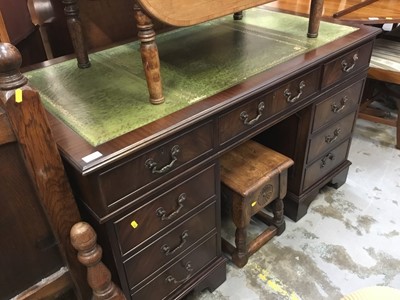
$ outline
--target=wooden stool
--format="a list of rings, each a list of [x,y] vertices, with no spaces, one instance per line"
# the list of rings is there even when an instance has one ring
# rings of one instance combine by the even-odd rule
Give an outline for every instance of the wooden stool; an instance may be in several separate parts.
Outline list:
[[[285,229],[285,223],[283,215],[283,200],[287,191],[287,169],[294,163],[291,159],[262,145],[250,140],[222,156],[221,161],[221,179],[222,201],[223,205],[230,205],[232,212],[232,220],[236,227],[235,238],[236,248],[223,238],[222,240],[222,249],[232,255],[232,260],[238,267],[242,267],[246,265],[249,257],[259,249],[275,235],[280,235]],[[247,245],[247,228],[253,215],[270,226]],[[267,214],[264,208],[272,202],[273,218]]]

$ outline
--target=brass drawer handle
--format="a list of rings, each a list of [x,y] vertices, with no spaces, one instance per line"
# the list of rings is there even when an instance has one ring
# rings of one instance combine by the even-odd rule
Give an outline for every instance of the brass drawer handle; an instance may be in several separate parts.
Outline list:
[[[242,111],[240,114],[240,119],[243,121],[244,125],[248,125],[251,126],[255,124],[260,118],[262,115],[265,105],[263,101],[262,101],[258,104],[257,111],[257,116],[253,119],[249,121],[248,118],[249,117],[247,112],[246,111]]]
[[[177,251],[183,247],[187,240],[185,240],[189,237],[188,232],[186,229],[181,235],[181,240],[180,244],[173,249],[171,250],[170,246],[169,246],[165,244],[161,247],[161,249],[167,257],[168,256],[173,254]]]
[[[347,96],[344,96],[340,101],[340,106],[339,106],[335,103],[334,102],[331,106],[331,111],[334,113],[338,113],[340,112],[345,108],[346,104],[348,101],[349,100]]]
[[[338,128],[334,130],[333,135],[334,136],[327,135],[329,136],[325,136],[325,142],[329,144],[334,142],[338,137],[341,131],[341,130],[342,129]]]
[[[306,85],[304,81],[302,81],[299,83],[298,90],[299,88],[298,93],[297,95],[292,97],[292,94],[289,89],[287,89],[284,91],[284,95],[288,103],[293,103],[297,101],[301,96]]]
[[[179,284],[180,284],[188,280],[191,276],[191,274],[188,274],[186,277],[180,280],[176,280],[172,275],[170,275],[166,278],[166,282],[170,283]],[[186,271],[189,273],[191,273],[193,270],[190,260],[185,266]]]
[[[163,207],[159,207],[156,211],[157,216],[161,218],[162,221],[166,220],[170,220],[174,218],[175,216],[179,214],[179,213],[183,207],[183,203],[186,199],[186,195],[187,194],[183,193],[179,195],[178,200],[178,208],[174,211],[172,212],[168,215],[166,215],[166,212],[164,208]]]
[[[151,172],[154,174],[162,174],[167,172],[172,168],[174,164],[177,160],[177,155],[180,151],[180,149],[178,145],[174,145],[171,150],[171,159],[172,159],[170,163],[158,170],[157,168],[157,164],[154,160],[150,158],[151,159],[146,160],[145,165],[148,169],[151,169]]]
[[[321,159],[321,161],[320,168],[324,168],[326,165],[326,163],[328,159],[332,161],[336,158],[335,157],[334,154],[330,153],[328,153],[325,157]]]
[[[342,71],[348,73],[352,70],[353,70],[355,66],[357,61],[359,58],[357,53],[352,57],[352,61],[351,64],[350,64],[344,60],[341,63],[342,67]]]

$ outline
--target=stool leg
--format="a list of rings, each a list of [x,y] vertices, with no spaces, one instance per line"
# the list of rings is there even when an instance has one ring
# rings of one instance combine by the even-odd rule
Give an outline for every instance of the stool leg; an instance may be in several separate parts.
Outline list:
[[[134,15],[137,25],[138,33],[138,37],[140,41],[140,51],[149,94],[149,101],[153,104],[160,104],[164,102],[160,70],[160,62],[158,49],[155,40],[155,33],[153,23],[149,16],[145,13],[136,1],[134,4]]]
[[[241,11],[237,11],[239,12],[235,12],[233,16],[234,20],[242,20],[243,16],[243,12]]]
[[[315,38],[319,35],[318,34],[320,23],[320,21],[322,14],[324,0],[312,0],[311,3],[310,11],[309,22],[307,37],[311,38]]]
[[[247,264],[248,260],[247,241],[247,228],[245,227],[243,228],[236,228],[235,237],[235,243],[236,247],[235,251],[232,255],[232,261],[240,268],[244,267]]]
[[[278,198],[272,202],[273,219],[272,224],[277,227],[277,234],[278,236],[282,234],[286,227],[284,217],[283,215],[284,211],[284,207],[283,200],[279,198]]]

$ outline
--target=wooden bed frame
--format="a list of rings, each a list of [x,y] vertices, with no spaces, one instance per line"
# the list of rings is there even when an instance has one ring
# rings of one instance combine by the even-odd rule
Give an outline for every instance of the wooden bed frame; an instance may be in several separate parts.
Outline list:
[[[227,0],[221,1],[209,0],[197,1],[195,4],[189,1],[183,0],[176,0],[167,2],[156,0],[139,0],[133,4],[134,14],[138,30],[138,37],[141,43],[140,49],[142,61],[147,83],[150,103],[155,104],[160,104],[164,102],[164,98],[160,70],[160,63],[157,46],[155,40],[156,35],[153,26],[152,17],[166,24],[180,27],[185,26],[191,26],[224,16],[231,14],[235,14],[235,19],[240,19],[241,11],[273,1],[274,0],[243,0],[237,1]],[[78,0],[62,0],[65,6],[65,13],[67,17],[68,26],[79,67],[84,68],[90,67],[90,63],[87,49],[85,45],[82,26],[79,16]],[[309,23],[307,36],[311,38],[317,38],[324,0],[311,0],[309,19]]]

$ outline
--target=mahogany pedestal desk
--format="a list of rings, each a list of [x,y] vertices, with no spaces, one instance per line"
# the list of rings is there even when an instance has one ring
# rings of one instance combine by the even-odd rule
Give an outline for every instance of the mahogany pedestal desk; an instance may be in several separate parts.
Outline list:
[[[97,230],[99,243],[104,247],[103,259],[127,297],[133,299],[180,299],[193,289],[216,288],[225,280],[225,259],[221,254],[220,217],[220,156],[253,137],[295,161],[288,174],[288,196],[284,199],[287,215],[296,220],[305,214],[309,203],[324,185],[331,183],[338,187],[344,183],[350,163],[347,159],[355,117],[370,58],[372,46],[377,30],[369,27],[352,27],[322,22],[317,39],[306,38],[308,19],[255,9],[246,11],[246,15],[240,23],[229,17],[159,35],[157,41],[164,81],[165,103],[157,106],[148,105],[146,84],[141,71],[141,66],[131,59],[132,55],[140,55],[135,42],[92,54],[92,68],[78,70],[72,60],[27,73],[30,83],[40,90],[43,102],[49,112],[49,120],[84,218]]]

